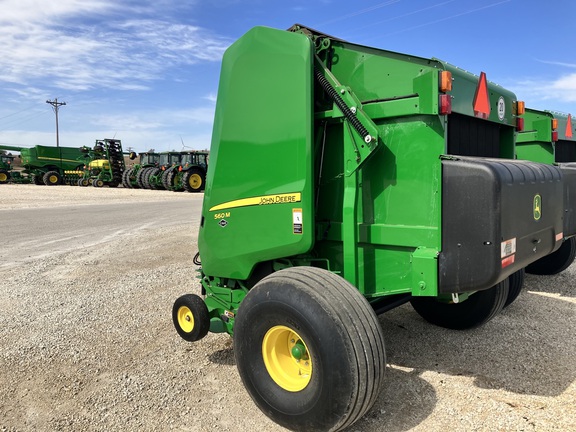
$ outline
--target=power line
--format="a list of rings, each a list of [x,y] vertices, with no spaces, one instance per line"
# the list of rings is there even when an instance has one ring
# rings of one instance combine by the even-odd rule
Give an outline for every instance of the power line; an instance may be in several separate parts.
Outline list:
[[[39,117],[48,114],[48,111],[38,111],[22,118],[17,118],[6,121],[2,121],[0,126],[0,130],[4,131],[9,128],[13,128],[23,123],[27,123],[31,120]]]
[[[27,111],[33,108],[35,108],[35,105],[30,107],[22,109],[23,110],[17,111],[15,112],[2,117],[0,117],[0,120],[7,118],[25,111]]]

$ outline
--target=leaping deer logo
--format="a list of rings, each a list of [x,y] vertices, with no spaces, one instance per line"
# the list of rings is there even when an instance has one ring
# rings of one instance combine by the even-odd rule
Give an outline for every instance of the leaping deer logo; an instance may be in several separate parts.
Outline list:
[[[535,220],[538,221],[541,217],[541,196],[538,194],[534,196],[533,207],[533,215]]]

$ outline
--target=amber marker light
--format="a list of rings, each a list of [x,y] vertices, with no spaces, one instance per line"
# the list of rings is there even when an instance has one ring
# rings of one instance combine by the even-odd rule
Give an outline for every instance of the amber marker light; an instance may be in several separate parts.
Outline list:
[[[445,93],[451,91],[452,89],[452,75],[450,71],[441,71],[440,74],[440,91]]]

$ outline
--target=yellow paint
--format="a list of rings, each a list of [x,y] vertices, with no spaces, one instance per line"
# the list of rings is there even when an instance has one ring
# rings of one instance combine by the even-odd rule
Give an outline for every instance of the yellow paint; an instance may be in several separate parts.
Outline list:
[[[208,211],[215,211],[233,208],[261,205],[267,205],[291,203],[301,202],[301,193],[293,193],[279,194],[260,196],[235,200],[220,204],[213,207]]]

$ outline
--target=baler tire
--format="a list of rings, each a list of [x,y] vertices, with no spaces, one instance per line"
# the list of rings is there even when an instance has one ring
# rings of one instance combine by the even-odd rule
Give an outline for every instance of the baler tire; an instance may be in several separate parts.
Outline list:
[[[0,169],[0,184],[5,184],[9,182],[10,180],[10,173],[8,170],[4,169]]]
[[[203,338],[208,333],[210,325],[209,313],[206,304],[198,295],[192,294],[187,294],[178,298],[174,303],[172,313],[173,323],[178,334],[185,340],[191,342],[197,341]]]
[[[484,324],[490,320],[502,310],[508,297],[509,287],[509,281],[507,277],[505,280],[488,289],[479,291],[473,294],[467,299],[459,303],[446,303],[437,301],[435,297],[413,297],[410,301],[416,312],[429,323],[442,327],[455,330],[465,330],[474,328]]]
[[[183,174],[182,182],[184,189],[188,192],[199,192],[203,190],[205,185],[205,173],[201,169],[197,168],[192,168],[187,171]]]
[[[239,374],[249,394],[262,411],[277,423],[291,430],[340,430],[349,426],[360,418],[371,408],[381,391],[386,363],[383,333],[378,318],[363,295],[342,277],[323,269],[310,267],[296,267],[278,271],[264,278],[253,287],[242,301],[235,319],[234,330],[234,351]]]
[[[43,176],[43,181],[45,185],[50,186],[58,185],[62,183],[62,176],[56,171],[47,171]]]
[[[507,298],[503,308],[505,308],[515,301],[519,295],[523,287],[525,276],[525,268],[517,271],[508,277],[509,283],[509,289]]]
[[[558,250],[532,263],[526,267],[526,272],[535,275],[552,275],[557,274],[565,270],[573,263],[576,256],[576,237],[571,237],[564,241]]]

